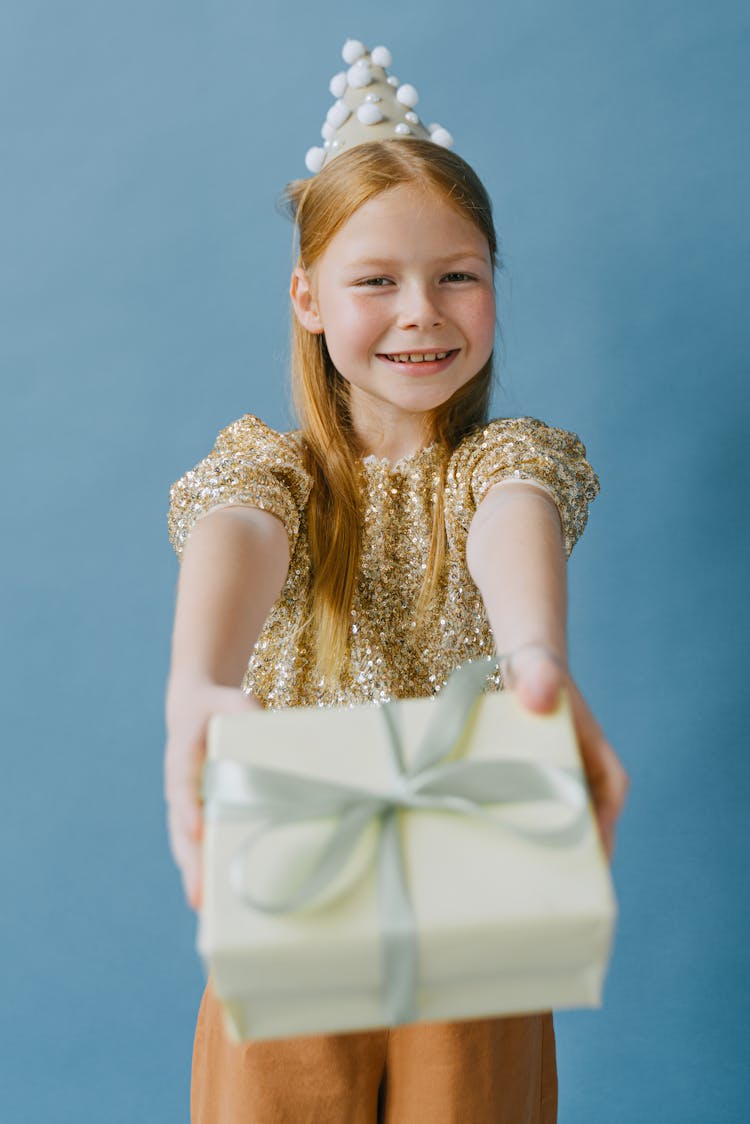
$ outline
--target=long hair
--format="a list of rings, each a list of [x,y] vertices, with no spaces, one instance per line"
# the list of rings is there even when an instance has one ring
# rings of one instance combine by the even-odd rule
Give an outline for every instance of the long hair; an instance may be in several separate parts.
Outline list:
[[[308,508],[308,531],[312,570],[312,587],[307,626],[313,628],[319,673],[336,682],[345,660],[361,543],[359,448],[350,418],[348,384],[332,364],[323,335],[310,333],[292,316],[292,390],[302,432],[305,464],[313,482]],[[475,224],[488,242],[493,270],[497,263],[497,244],[490,199],[475,172],[463,159],[430,141],[398,139],[364,143],[342,153],[313,178],[289,183],[282,199],[296,226],[299,246],[298,264],[310,271],[338,231],[363,204],[391,188],[413,184],[435,193]],[[440,583],[445,558],[444,485],[446,461],[463,436],[486,421],[492,385],[492,356],[474,377],[428,416],[425,439],[438,444],[442,452],[441,473],[435,497],[430,552],[416,610],[418,621],[422,621]]]

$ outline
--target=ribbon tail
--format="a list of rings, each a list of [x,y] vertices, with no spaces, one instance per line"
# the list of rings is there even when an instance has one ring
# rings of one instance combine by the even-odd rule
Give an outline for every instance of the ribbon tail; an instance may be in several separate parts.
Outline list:
[[[416,1021],[417,1007],[418,957],[416,923],[407,886],[396,809],[385,811],[382,817],[379,877],[380,905],[383,928],[382,943],[385,1021],[390,1027]]]

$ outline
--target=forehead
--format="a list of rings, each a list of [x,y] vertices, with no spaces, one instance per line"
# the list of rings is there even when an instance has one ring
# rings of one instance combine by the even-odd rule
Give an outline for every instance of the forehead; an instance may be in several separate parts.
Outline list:
[[[489,260],[489,247],[485,236],[473,221],[434,190],[415,185],[401,185],[379,194],[366,202],[355,211],[337,232],[327,248],[324,256],[336,261],[374,256],[419,257],[432,255],[438,257],[466,251],[480,254]]]

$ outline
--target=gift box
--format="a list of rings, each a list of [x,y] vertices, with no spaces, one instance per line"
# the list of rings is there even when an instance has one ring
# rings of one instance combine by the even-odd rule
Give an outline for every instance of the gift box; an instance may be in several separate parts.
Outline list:
[[[341,709],[303,708],[216,717],[210,722],[205,773],[204,888],[197,943],[234,1038],[268,1038],[359,1030],[409,1022],[484,1017],[600,1004],[616,909],[607,861],[595,826],[566,696],[553,714],[541,716],[525,712],[512,692],[482,694],[488,667],[480,661],[460,667],[437,698]]]

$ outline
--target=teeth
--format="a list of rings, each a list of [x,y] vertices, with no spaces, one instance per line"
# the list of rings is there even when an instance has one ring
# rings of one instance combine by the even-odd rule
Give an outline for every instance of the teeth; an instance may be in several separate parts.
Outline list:
[[[435,353],[401,353],[390,356],[392,361],[405,363],[408,362],[412,363],[429,362],[445,359],[450,352],[437,352]]]

